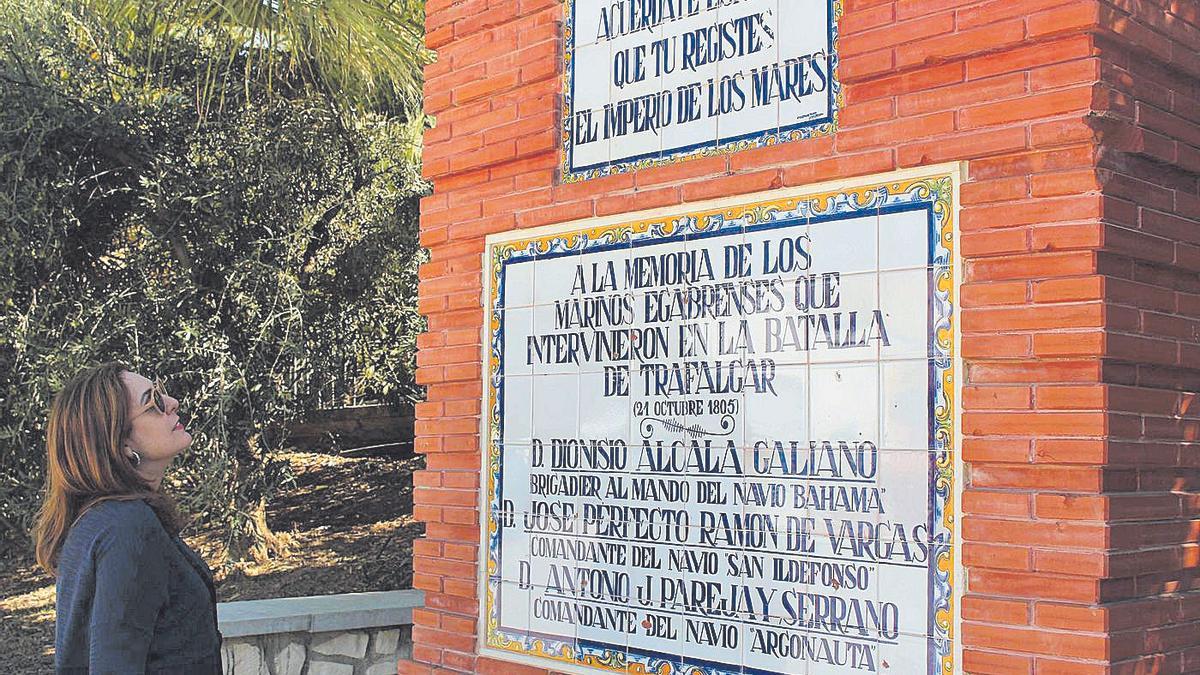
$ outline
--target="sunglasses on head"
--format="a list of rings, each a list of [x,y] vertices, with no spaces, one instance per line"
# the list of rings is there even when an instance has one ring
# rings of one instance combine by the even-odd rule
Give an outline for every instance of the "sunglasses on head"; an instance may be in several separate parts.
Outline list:
[[[151,410],[155,410],[161,414],[167,414],[167,406],[165,400],[168,394],[160,378],[156,378],[153,383],[149,393],[150,399],[144,407],[131,417],[131,419],[135,418]]]

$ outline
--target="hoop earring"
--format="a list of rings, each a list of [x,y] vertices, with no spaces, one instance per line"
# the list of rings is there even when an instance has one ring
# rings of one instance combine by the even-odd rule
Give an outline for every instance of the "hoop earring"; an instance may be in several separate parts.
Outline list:
[[[132,457],[130,458],[132,465],[136,468],[140,466],[141,460],[140,454],[136,451],[130,450]]]

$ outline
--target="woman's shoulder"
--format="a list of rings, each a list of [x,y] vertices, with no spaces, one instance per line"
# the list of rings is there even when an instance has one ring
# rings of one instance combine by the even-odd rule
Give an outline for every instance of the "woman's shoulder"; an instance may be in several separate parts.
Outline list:
[[[80,515],[77,522],[82,523],[86,521],[104,522],[115,521],[133,522],[146,521],[156,518],[152,508],[143,498],[130,498],[128,499],[106,499],[94,504]]]
[[[111,499],[95,504],[81,515],[72,527],[68,537],[74,535],[87,540],[121,539],[132,538],[142,539],[157,538],[158,533],[166,534],[152,508],[142,499],[133,499],[121,500]]]
[[[158,522],[153,510],[140,499],[127,500],[109,500],[96,504],[83,513],[71,527],[63,543],[59,558],[59,578],[77,576],[81,569],[93,567],[101,557],[121,564],[132,557],[150,555],[157,551],[166,551],[171,539]]]

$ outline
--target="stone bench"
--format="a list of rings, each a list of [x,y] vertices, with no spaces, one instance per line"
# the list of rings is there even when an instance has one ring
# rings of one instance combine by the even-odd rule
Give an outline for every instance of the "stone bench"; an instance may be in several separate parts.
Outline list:
[[[217,608],[219,628],[224,638],[222,652],[225,675],[395,675],[397,661],[411,656],[412,609],[423,606],[423,592],[414,590],[404,590],[219,603]]]

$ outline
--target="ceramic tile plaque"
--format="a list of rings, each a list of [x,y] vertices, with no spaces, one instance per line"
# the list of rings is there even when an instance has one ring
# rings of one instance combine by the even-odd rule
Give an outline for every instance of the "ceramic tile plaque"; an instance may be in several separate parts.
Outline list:
[[[700,156],[790,141],[833,132],[842,95],[837,76],[837,21],[842,11],[841,0],[565,0],[561,180],[569,182]]]
[[[848,187],[781,191],[651,213],[634,220],[589,221],[489,238],[485,255],[481,653],[569,672],[756,674],[940,673],[953,672],[955,435],[954,220],[957,175],[951,167],[890,176]]]

